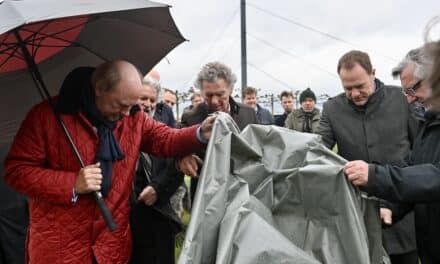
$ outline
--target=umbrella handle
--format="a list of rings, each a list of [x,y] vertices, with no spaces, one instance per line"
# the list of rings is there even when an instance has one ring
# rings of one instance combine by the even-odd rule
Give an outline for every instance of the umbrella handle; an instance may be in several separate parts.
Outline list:
[[[113,232],[117,230],[117,225],[114,220],[110,211],[106,204],[100,191],[95,191],[92,193],[94,198],[106,224],[110,231]],[[82,168],[86,167],[76,146],[71,137],[65,125],[60,116],[56,111],[53,102],[49,96],[48,99],[50,104],[51,104],[54,111],[55,116],[63,130],[65,135],[69,142]]]
[[[94,193],[93,191],[93,196],[100,210],[104,220],[106,222],[107,226],[111,232],[113,232],[117,230],[117,225],[115,222],[109,209],[105,203],[105,202],[100,191],[96,191]]]

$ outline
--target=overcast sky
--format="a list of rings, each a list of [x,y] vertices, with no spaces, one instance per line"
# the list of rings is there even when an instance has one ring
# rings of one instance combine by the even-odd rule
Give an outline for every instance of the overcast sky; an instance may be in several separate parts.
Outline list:
[[[335,95],[343,91],[336,73],[336,65],[339,58],[346,52],[353,49],[363,50],[369,53],[378,78],[389,84],[399,84],[390,75],[391,70],[405,54],[408,50],[422,45],[424,29],[429,20],[440,13],[440,0],[378,0],[358,1],[338,0],[326,1],[310,0],[284,1],[250,0],[247,4],[247,25],[248,85],[262,89],[260,94],[278,94],[283,90],[300,90],[310,87],[318,94]],[[171,12],[181,32],[189,41],[180,45],[155,67],[161,74],[161,81],[164,86],[181,91],[187,91],[194,81],[196,75],[202,65],[210,61],[219,60],[230,66],[238,77],[236,88],[241,87],[240,46],[240,0],[165,0],[160,2],[172,5]],[[298,23],[341,39],[340,41],[295,24]]]

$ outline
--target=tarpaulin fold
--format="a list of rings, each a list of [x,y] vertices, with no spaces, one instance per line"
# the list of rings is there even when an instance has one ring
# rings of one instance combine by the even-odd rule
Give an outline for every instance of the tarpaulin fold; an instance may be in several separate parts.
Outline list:
[[[361,192],[346,181],[342,170],[345,160],[323,146],[320,137],[313,134],[301,133],[275,126],[249,125],[241,133],[229,115],[220,113],[217,118],[207,150],[193,207],[191,219],[179,261],[180,264],[201,263],[343,263],[375,264],[389,261],[381,245],[381,229],[376,201],[363,198]]]

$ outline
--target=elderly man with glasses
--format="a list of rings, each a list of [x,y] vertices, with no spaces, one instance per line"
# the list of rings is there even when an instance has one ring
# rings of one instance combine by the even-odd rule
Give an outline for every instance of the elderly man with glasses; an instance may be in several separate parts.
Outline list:
[[[426,54],[426,45],[409,51],[401,62],[391,71],[394,78],[400,77],[401,84],[403,91],[407,98],[408,103],[411,104],[411,108],[415,116],[419,119],[423,119],[427,106],[425,101],[431,94],[431,90],[426,81],[428,72],[427,68],[433,61]]]

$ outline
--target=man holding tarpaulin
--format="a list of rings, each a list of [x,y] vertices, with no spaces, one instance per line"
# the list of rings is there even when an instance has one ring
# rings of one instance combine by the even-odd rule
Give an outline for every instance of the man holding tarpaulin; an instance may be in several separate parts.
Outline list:
[[[401,168],[388,164],[384,165],[370,164],[359,160],[348,162],[343,170],[349,179],[355,186],[361,186],[363,190],[372,195],[398,203],[393,206],[393,220],[396,221],[409,211],[414,208],[415,216],[417,245],[421,264],[429,264],[440,263],[439,239],[440,231],[440,124],[440,41],[426,44],[424,48],[428,47],[428,60],[424,59],[432,69],[431,77],[426,78],[432,89],[433,94],[427,101],[429,108],[424,116],[425,120],[419,131],[412,151],[409,157],[410,166]]]
[[[87,167],[81,169],[47,102],[40,103],[29,112],[14,140],[13,144],[5,162],[5,181],[15,189],[29,197],[30,223],[27,242],[27,251],[28,263],[127,263],[130,256],[131,244],[129,223],[129,196],[139,150],[159,156],[170,156],[181,157],[203,148],[202,143],[209,139],[214,117],[209,117],[200,125],[180,130],[172,129],[155,121],[142,111],[130,112],[131,108],[138,104],[142,88],[141,77],[136,67],[125,61],[105,62],[96,68],[79,68],[71,72],[64,81],[59,97],[55,99],[56,107]],[[101,215],[92,197],[88,194],[100,190],[119,228],[114,232],[109,232]]]
[[[398,166],[405,166],[405,158],[409,151],[416,133],[417,123],[411,114],[409,106],[400,88],[386,85],[375,77],[375,72],[368,54],[361,51],[354,50],[346,53],[338,60],[337,71],[344,89],[344,92],[327,101],[323,106],[322,116],[317,131],[322,137],[323,143],[331,149],[337,144],[339,155],[350,161],[359,159],[374,163],[388,163]],[[417,264],[417,258],[413,215],[409,215],[399,223],[390,228],[383,229],[384,246],[391,259],[392,264],[400,263]],[[390,219],[389,214],[391,213],[386,202],[381,201],[380,217],[388,224]]]
[[[233,88],[236,81],[236,76],[228,66],[220,62],[209,62],[203,66],[198,75],[195,84],[200,90],[205,101],[190,111],[182,114],[181,124],[184,128],[202,122],[206,117],[215,112],[224,112],[230,114],[241,130],[249,124],[258,124],[256,112],[251,108],[243,104],[236,102],[232,97]],[[187,175],[192,176],[197,176],[199,166],[201,162],[198,157],[205,159],[204,151],[196,153],[199,156],[188,156],[178,162],[188,167],[190,171]],[[191,193],[191,201],[194,201],[197,188],[198,178],[192,178],[190,191]]]

